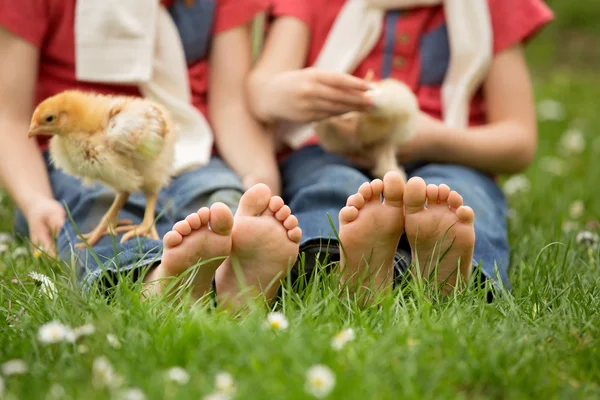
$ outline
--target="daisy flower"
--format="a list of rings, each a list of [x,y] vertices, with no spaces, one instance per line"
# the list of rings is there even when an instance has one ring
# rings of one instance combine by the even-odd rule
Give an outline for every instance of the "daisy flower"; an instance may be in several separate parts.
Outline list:
[[[231,396],[229,394],[221,392],[213,392],[215,393],[211,393],[203,397],[203,400],[230,400],[231,398]]]
[[[27,373],[28,369],[27,365],[24,360],[18,359],[14,359],[6,362],[1,366],[2,373],[6,376],[16,375],[23,374]]]
[[[355,334],[353,328],[347,328],[336,334],[332,340],[331,344],[334,350],[340,350],[349,342],[355,340]]]
[[[571,217],[571,218],[576,219],[580,218],[583,215],[585,207],[583,201],[581,200],[575,200],[571,205],[569,209],[569,213]]]
[[[53,299],[57,294],[57,290],[54,284],[49,277],[43,274],[35,272],[29,272],[28,276],[41,285],[41,289],[42,293],[46,295],[48,298]]]
[[[537,106],[537,110],[540,120],[545,121],[562,121],[565,117],[565,111],[563,105],[559,102],[553,99],[543,99]]]
[[[558,145],[560,150],[567,155],[579,155],[585,150],[586,144],[584,135],[580,129],[571,128],[564,133],[560,139]]]
[[[167,375],[169,379],[170,380],[177,383],[181,385],[184,385],[188,383],[190,379],[190,376],[188,372],[184,369],[180,367],[172,367],[167,371]]]
[[[323,398],[329,395],[335,386],[335,375],[327,366],[321,365],[315,365],[308,370],[306,374],[305,391],[315,397],[319,398]]]
[[[74,339],[74,335],[71,329],[67,326],[57,321],[52,321],[41,326],[38,332],[38,340],[43,343],[49,344],[64,341],[72,342]]]
[[[9,234],[4,232],[0,232],[0,244],[6,244],[12,242],[13,240],[12,236]]]
[[[576,242],[580,244],[582,244],[593,249],[596,249],[598,245],[599,241],[599,237],[596,233],[589,231],[582,231],[577,234],[576,238]]]
[[[505,180],[503,187],[504,192],[509,196],[512,196],[518,194],[527,192],[530,190],[531,186],[529,179],[524,175],[515,175]]]
[[[120,391],[117,396],[118,399],[127,400],[145,400],[146,398],[145,394],[144,393],[141,389],[137,388],[131,388]]]
[[[118,375],[114,370],[109,360],[105,356],[101,356],[94,359],[92,369],[92,383],[94,387],[98,389],[107,388],[112,389],[116,389],[122,385],[123,378]]]
[[[235,383],[232,375],[226,372],[221,372],[215,375],[215,386],[218,392],[225,393],[234,393],[236,388],[235,387]]]
[[[286,318],[282,313],[278,312],[272,312],[268,314],[267,319],[267,326],[275,330],[284,330],[288,328],[288,322]]]
[[[95,332],[95,326],[92,324],[90,324],[89,323],[78,327],[73,330],[74,334],[77,339],[84,336],[88,336],[94,334]]]
[[[117,337],[113,334],[110,334],[110,333],[106,335],[106,338],[109,344],[110,345],[114,348],[117,349],[121,348],[121,344]]]

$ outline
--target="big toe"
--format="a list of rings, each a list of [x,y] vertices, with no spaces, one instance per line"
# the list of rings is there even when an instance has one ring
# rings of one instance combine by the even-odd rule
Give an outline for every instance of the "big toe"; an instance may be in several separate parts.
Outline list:
[[[255,216],[262,213],[267,209],[271,196],[271,190],[266,184],[256,184],[246,191],[240,199],[239,206],[236,215],[245,216]]]
[[[211,230],[219,234],[223,235],[227,235],[231,233],[233,226],[234,221],[232,213],[228,206],[223,203],[217,202],[211,206],[210,211],[210,224]]]
[[[392,171],[385,174],[383,181],[383,190],[384,202],[393,206],[398,207],[402,207],[403,203],[404,189],[404,181],[400,173]]]
[[[411,214],[416,213],[423,210],[426,201],[427,189],[425,181],[419,177],[414,177],[409,179],[407,183],[404,192],[404,201],[405,209],[407,214]]]

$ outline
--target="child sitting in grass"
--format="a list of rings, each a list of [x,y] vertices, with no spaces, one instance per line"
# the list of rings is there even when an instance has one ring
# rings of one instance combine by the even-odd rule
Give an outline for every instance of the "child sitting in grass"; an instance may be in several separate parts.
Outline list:
[[[370,290],[389,290],[406,272],[411,261],[418,261],[423,276],[428,276],[441,254],[436,276],[446,293],[457,284],[459,274],[465,281],[480,263],[484,278],[510,289],[507,272],[510,258],[506,224],[507,206],[495,176],[523,171],[533,160],[536,152],[537,132],[532,87],[521,45],[554,17],[542,0],[492,0],[476,5],[464,1],[354,0],[273,0],[272,18],[264,49],[249,81],[250,105],[258,118],[274,127],[274,132],[288,146],[280,164],[284,198],[298,218],[303,235],[299,251],[336,253],[335,240],[327,216],[339,215],[339,221],[335,221],[344,251],[340,256],[343,282],[354,283],[358,277],[368,275]],[[374,70],[375,79],[394,78],[407,83],[418,97],[420,110],[416,137],[396,150],[398,159],[404,164],[410,179],[405,184],[397,173],[388,173],[383,180],[373,180],[353,161],[322,151],[314,134],[301,125],[348,112],[369,109],[368,83],[359,78]]]
[[[241,264],[246,284],[260,292],[275,278],[286,274],[290,260],[296,260],[301,233],[294,216],[280,198],[271,194],[279,191],[279,177],[271,141],[246,107],[243,86],[252,62],[250,24],[254,17],[269,6],[266,0],[162,1],[152,5],[145,1],[116,4],[87,0],[21,0],[0,3],[0,152],[0,181],[17,204],[16,231],[29,237],[34,245],[54,255],[53,236],[57,237],[57,255],[65,262],[72,264],[86,288],[107,277],[117,278],[117,273],[130,273],[158,292],[162,292],[163,285],[150,285],[160,279],[181,276],[199,261],[204,261],[192,282],[192,296],[197,299],[209,292],[214,276],[219,305],[237,305],[239,288],[233,262]],[[48,138],[27,139],[28,126],[34,107],[46,98],[68,89],[76,89],[114,95],[144,96],[148,93],[169,99],[162,104],[170,110],[189,140],[175,149],[177,175],[158,197],[156,228],[162,240],[132,240],[120,245],[119,239],[106,234],[91,250],[74,248],[79,241],[77,231],[86,232],[96,225],[113,200],[115,192],[101,185],[86,187],[77,179],[54,168],[47,154]],[[143,197],[141,193],[131,196],[120,213],[121,218],[140,224],[145,206]],[[245,154],[231,157],[231,146],[243,146]],[[225,161],[212,152],[213,134]],[[173,56],[161,63],[161,48]],[[243,139],[231,140],[231,132],[243,132]],[[266,295],[271,298],[278,286],[274,284]],[[66,205],[75,224],[67,221]],[[201,121],[210,120],[212,131]],[[176,70],[170,76],[164,70]]]

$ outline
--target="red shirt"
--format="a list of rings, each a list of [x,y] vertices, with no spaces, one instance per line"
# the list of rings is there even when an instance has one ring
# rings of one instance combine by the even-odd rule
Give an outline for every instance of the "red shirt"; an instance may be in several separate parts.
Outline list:
[[[449,62],[450,52],[445,20],[444,7],[440,6],[415,8],[408,10],[389,11],[386,16],[383,32],[379,41],[370,53],[352,74],[361,78],[365,76],[369,70],[373,70],[375,80],[387,77],[395,78],[408,84],[417,96],[421,110],[438,119],[442,119],[442,106],[441,87]],[[493,34],[493,52],[496,54],[518,43],[523,43],[529,39],[547,23],[553,19],[553,12],[540,0],[488,0]],[[312,65],[318,57],[337,15],[345,3],[345,0],[272,0],[274,4],[272,12],[273,17],[286,16],[296,17],[308,25],[311,32],[311,40],[306,65]],[[481,89],[473,98],[470,109],[470,126],[486,123],[486,108]]]
[[[6,29],[36,46],[40,52],[39,70],[35,98],[35,105],[48,97],[68,89],[79,89],[106,94],[115,94],[141,96],[136,86],[114,85],[100,83],[78,82],[75,77],[75,50],[74,21],[76,0],[0,0],[0,24]],[[212,18],[212,36],[248,22],[258,13],[265,10],[269,4],[269,0],[195,0],[198,1],[217,1]],[[208,68],[208,55],[188,66],[189,79],[193,103],[206,117],[207,111]],[[46,148],[48,138],[39,138],[40,147]],[[172,6],[175,0],[164,0],[163,3],[168,7]]]

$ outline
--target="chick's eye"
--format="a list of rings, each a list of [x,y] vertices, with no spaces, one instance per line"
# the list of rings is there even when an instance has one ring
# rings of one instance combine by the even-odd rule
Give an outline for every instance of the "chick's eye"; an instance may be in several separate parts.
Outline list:
[[[46,117],[45,121],[49,123],[54,121],[55,117],[54,115],[49,115],[51,116]]]

